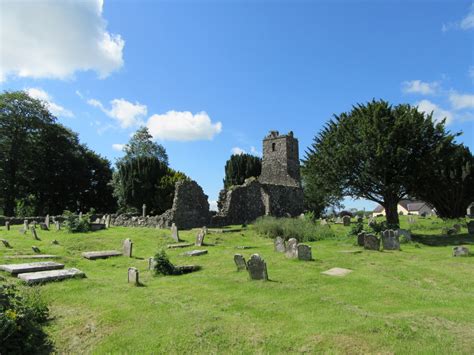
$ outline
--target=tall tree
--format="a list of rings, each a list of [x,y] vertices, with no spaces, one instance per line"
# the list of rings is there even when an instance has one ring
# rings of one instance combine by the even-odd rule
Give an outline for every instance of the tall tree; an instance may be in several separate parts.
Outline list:
[[[261,164],[262,166],[261,158],[248,154],[233,154],[230,158],[226,163],[225,168],[224,189],[234,185],[239,185],[243,184],[246,178],[253,177],[258,177],[261,173]]]
[[[168,156],[164,147],[161,145],[153,141],[153,137],[149,132],[147,127],[140,127],[134,134],[128,143],[124,148],[125,155],[124,159],[131,159],[139,157],[144,157],[157,158],[161,162],[168,166]]]
[[[444,122],[434,123],[431,114],[427,115],[418,111],[416,107],[403,104],[395,107],[384,101],[374,100],[364,105],[357,105],[349,112],[334,116],[315,138],[303,161],[303,174],[305,182],[319,186],[325,186],[326,192],[335,197],[348,196],[367,199],[379,203],[385,208],[387,221],[391,226],[400,224],[396,204],[409,193],[407,186],[415,186],[423,172],[433,168],[431,157],[439,147],[451,143],[456,135],[445,131]]]

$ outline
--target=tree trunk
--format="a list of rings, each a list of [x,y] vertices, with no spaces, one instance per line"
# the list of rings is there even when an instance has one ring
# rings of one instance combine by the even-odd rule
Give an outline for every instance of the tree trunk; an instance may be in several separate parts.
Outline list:
[[[386,220],[388,225],[391,226],[395,225],[399,226],[399,217],[397,209],[398,203],[399,201],[396,199],[385,199],[385,206],[384,204],[386,215]]]

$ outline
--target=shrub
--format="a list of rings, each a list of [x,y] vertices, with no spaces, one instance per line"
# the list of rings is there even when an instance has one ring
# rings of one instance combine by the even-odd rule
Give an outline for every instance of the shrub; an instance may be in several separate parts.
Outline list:
[[[41,299],[37,289],[30,289],[20,292],[14,285],[8,284],[0,285],[0,353],[5,354],[16,354],[49,353],[52,349],[52,345],[42,327],[47,322],[49,315],[49,309]]]
[[[256,220],[254,227],[259,234],[272,238],[279,236],[285,239],[294,238],[301,242],[313,241],[334,238],[335,236],[329,226],[320,226],[308,219],[278,218],[265,216],[267,217],[262,217]]]
[[[66,229],[69,233],[84,233],[90,231],[90,215],[88,214],[83,215],[81,219],[79,216],[71,212],[66,210],[63,214],[65,218],[64,225]]]
[[[166,253],[162,248],[155,256],[154,258],[155,264],[154,268],[155,274],[167,275],[171,275],[176,274],[176,270],[175,266],[171,263]]]
[[[357,224],[352,225],[351,229],[348,234],[348,236],[356,236],[363,231],[363,223],[359,222],[355,223]]]

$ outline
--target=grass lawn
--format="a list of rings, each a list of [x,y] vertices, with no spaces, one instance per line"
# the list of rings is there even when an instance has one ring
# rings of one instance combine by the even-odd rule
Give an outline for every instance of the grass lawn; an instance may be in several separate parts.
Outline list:
[[[214,246],[196,247],[166,251],[175,265],[196,264],[203,266],[201,271],[180,276],[156,277],[147,269],[148,258],[160,248],[172,242],[169,231],[153,229],[113,227],[109,230],[83,234],[68,234],[63,231],[38,231],[41,241],[34,241],[30,234],[22,235],[14,225],[9,233],[2,226],[0,238],[8,239],[13,249],[0,248],[0,263],[28,262],[28,260],[3,259],[5,255],[32,254],[31,245],[37,245],[43,253],[59,255],[58,261],[86,272],[87,278],[46,284],[38,287],[51,308],[52,319],[47,328],[59,353],[91,352],[96,353],[284,353],[306,352],[347,353],[427,353],[442,354],[453,353],[474,354],[474,257],[454,258],[449,241],[434,247],[419,243],[403,244],[401,252],[379,252],[363,251],[358,254],[340,253],[344,250],[362,249],[353,245],[353,240],[345,237],[350,228],[334,225],[338,239],[312,242],[314,262],[306,262],[288,259],[282,254],[274,252],[272,240],[258,236],[251,228],[238,232],[208,235],[204,241]],[[233,260],[234,253],[242,253],[247,258],[254,253],[259,253],[267,263],[270,282],[250,281],[246,272],[237,272]],[[91,261],[81,258],[81,252],[114,249],[121,250],[121,243],[126,237],[134,241],[134,258],[119,257],[103,260]],[[433,237],[441,232],[443,221],[426,219],[413,225],[415,233]],[[127,283],[127,269],[130,265],[139,268],[142,288]],[[330,277],[320,273],[333,267],[352,268],[352,273],[344,277]],[[179,256],[183,251],[206,248],[210,253],[197,257]],[[180,238],[193,243],[197,231],[180,231]],[[474,238],[461,240],[474,252]],[[235,246],[251,246],[253,249],[237,250]],[[2,273],[8,281],[18,281]],[[50,244],[53,239],[58,239],[59,245]],[[452,236],[452,242],[456,243],[458,236]],[[466,228],[462,229],[463,236],[467,237]],[[402,227],[409,227],[403,218]]]

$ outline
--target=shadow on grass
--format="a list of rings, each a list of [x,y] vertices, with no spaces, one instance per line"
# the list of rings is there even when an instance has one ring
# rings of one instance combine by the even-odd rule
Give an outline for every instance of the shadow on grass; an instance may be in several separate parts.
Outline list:
[[[448,236],[444,235],[421,235],[417,234],[412,236],[412,240],[419,243],[430,246],[446,246],[455,245],[470,244],[474,244],[474,235],[464,234],[460,234]]]

